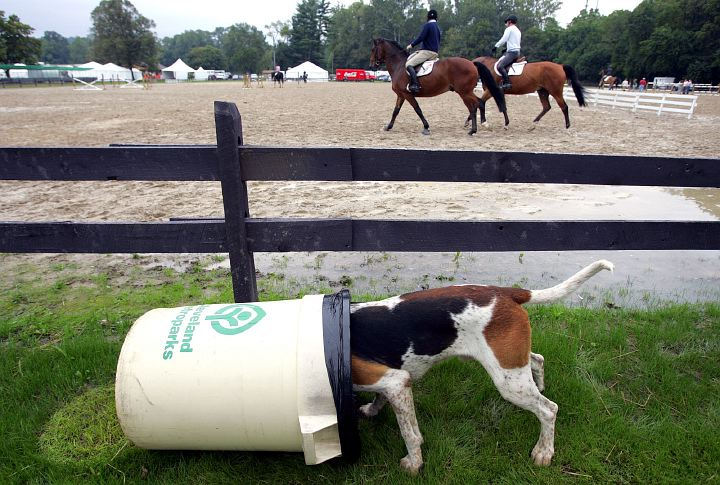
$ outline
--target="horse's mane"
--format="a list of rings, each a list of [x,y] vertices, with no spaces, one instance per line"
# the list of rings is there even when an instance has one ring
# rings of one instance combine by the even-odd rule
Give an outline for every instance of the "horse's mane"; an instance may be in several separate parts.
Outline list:
[[[408,53],[397,41],[388,39],[381,38],[377,40],[383,41],[388,43],[400,51],[405,55],[406,55],[407,57]]]

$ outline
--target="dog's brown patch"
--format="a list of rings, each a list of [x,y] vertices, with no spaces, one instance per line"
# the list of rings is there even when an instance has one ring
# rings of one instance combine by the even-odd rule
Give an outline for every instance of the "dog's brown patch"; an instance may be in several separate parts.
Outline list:
[[[370,385],[374,384],[380,380],[390,368],[390,367],[374,362],[368,361],[352,355],[352,380],[353,384],[362,385]]]
[[[494,296],[494,287],[475,285],[466,285],[464,286],[453,286],[430,289],[405,294],[401,295],[401,299],[405,302],[420,300],[434,300],[460,298],[469,300],[479,306],[485,306],[491,302]]]
[[[516,302],[514,293],[503,292],[497,297],[491,320],[483,332],[487,342],[502,368],[516,368],[528,365],[531,346],[531,329],[527,312]]]

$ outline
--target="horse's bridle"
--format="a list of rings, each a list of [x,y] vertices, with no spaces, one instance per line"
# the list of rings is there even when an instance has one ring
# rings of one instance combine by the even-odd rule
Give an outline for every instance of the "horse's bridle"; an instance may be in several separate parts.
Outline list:
[[[384,59],[380,59],[378,54],[379,46],[377,42],[375,40],[375,43],[371,52],[371,55],[370,64],[376,68],[380,66],[384,61]]]

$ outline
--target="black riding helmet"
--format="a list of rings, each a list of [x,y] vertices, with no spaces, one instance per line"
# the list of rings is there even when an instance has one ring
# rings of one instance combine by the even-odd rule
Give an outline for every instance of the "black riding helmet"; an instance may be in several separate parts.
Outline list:
[[[511,15],[507,15],[509,16],[503,21],[505,22],[510,21],[514,24],[518,24],[517,23],[518,20],[516,15],[512,14]]]
[[[437,11],[434,9],[432,9],[428,11],[427,15],[427,19],[430,20],[437,20]]]

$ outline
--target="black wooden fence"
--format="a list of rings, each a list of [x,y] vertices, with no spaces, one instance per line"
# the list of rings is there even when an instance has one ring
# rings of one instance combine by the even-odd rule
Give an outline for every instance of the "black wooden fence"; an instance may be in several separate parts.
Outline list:
[[[518,251],[573,250],[720,250],[720,221],[619,221],[615,220],[537,221],[465,221],[250,218],[246,185],[247,180],[495,182],[687,187],[720,187],[720,159],[710,159],[468,151],[432,151],[396,149],[255,147],[243,145],[241,119],[235,104],[215,102],[217,145],[115,146],[104,148],[0,148],[0,180],[49,180],[221,181],[225,218],[143,223],[0,222],[0,253],[198,253],[229,252],[235,301],[257,301],[253,253],[299,251]]]

